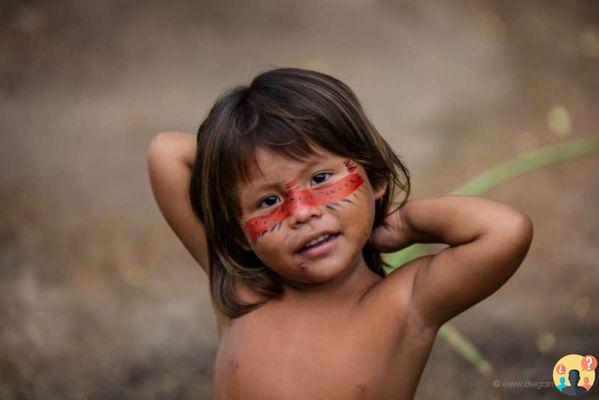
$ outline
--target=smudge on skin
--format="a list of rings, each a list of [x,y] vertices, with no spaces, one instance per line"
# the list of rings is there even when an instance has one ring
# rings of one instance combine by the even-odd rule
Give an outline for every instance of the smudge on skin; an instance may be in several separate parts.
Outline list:
[[[306,272],[307,268],[304,262],[303,261],[298,264],[299,269],[303,272]]]
[[[252,218],[246,221],[244,225],[246,231],[253,242],[256,242],[259,238],[268,233],[279,229],[287,218],[294,213],[297,207],[301,204],[312,207],[315,206],[324,205],[331,210],[335,210],[343,202],[354,204],[348,197],[353,194],[362,185],[364,181],[360,174],[355,172],[357,166],[350,160],[345,160],[344,164],[351,174],[333,183],[315,188],[301,189],[297,187],[297,181],[293,180],[286,184],[286,200],[268,214]]]

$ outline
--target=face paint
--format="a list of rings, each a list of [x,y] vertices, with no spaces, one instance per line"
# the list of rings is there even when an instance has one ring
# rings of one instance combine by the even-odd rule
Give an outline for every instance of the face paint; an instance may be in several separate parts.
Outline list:
[[[297,182],[294,180],[286,185],[286,200],[280,205],[266,215],[252,218],[247,221],[244,225],[245,229],[252,241],[256,241],[265,234],[280,228],[284,220],[294,213],[298,206],[303,205],[311,207],[324,205],[328,208],[334,210],[341,202],[354,203],[347,198],[357,190],[364,182],[362,178],[359,174],[354,172],[357,167],[350,159],[343,162],[347,169],[351,174],[334,183],[316,188],[301,189],[297,187]]]

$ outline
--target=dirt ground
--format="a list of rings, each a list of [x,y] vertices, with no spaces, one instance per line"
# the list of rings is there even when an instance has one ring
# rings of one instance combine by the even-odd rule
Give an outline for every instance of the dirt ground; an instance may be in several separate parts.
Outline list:
[[[170,129],[194,133],[217,96],[231,86],[247,82],[257,73],[273,67],[295,66],[320,70],[340,78],[354,89],[375,125],[411,169],[414,197],[443,195],[484,170],[527,151],[570,140],[599,135],[599,3],[592,1],[467,1],[443,2],[334,0],[297,2],[266,0],[242,2],[200,1],[4,1],[0,7],[0,120],[3,141],[0,152],[0,399],[210,399],[217,330],[209,302],[207,279],[161,217],[151,195],[146,168],[147,145],[158,132]],[[475,344],[494,369],[493,379],[503,381],[550,381],[554,362],[568,353],[599,355],[599,208],[599,157],[594,155],[527,174],[484,195],[520,209],[533,219],[535,231],[530,253],[514,277],[495,294],[450,322]],[[496,388],[441,338],[435,344],[416,396],[417,400],[477,398],[551,399],[559,397],[553,388]]]

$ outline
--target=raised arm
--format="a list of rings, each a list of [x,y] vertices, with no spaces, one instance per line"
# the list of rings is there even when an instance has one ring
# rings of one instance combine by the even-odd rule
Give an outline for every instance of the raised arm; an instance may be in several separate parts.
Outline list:
[[[388,217],[389,228],[372,233],[376,248],[377,240],[381,251],[394,251],[413,243],[444,243],[450,246],[435,255],[424,256],[412,261],[390,274],[385,280],[389,279],[388,285],[392,287],[397,280],[397,287],[406,288],[406,276],[411,278],[411,292],[407,303],[401,293],[396,295],[397,302],[410,307],[427,326],[437,327],[495,292],[512,276],[527,254],[533,235],[533,226],[530,218],[515,209],[504,204],[480,197],[451,195],[437,198],[419,198],[408,200],[400,210]]]
[[[150,144],[147,157],[149,176],[153,193],[160,210],[169,225],[200,266],[207,272],[209,267],[205,232],[203,226],[193,212],[188,196],[188,188],[191,175],[191,167],[194,162],[197,144],[195,135],[176,132],[164,132],[157,135]]]

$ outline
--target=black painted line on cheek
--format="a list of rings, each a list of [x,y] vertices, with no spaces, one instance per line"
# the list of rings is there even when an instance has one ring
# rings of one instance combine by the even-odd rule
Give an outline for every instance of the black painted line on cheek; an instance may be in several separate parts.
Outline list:
[[[331,201],[326,203],[326,207],[335,211],[337,210],[333,207],[333,202]]]
[[[356,195],[357,197],[359,193],[365,194],[363,193],[367,190],[366,189],[365,185],[361,185],[358,189]]]

